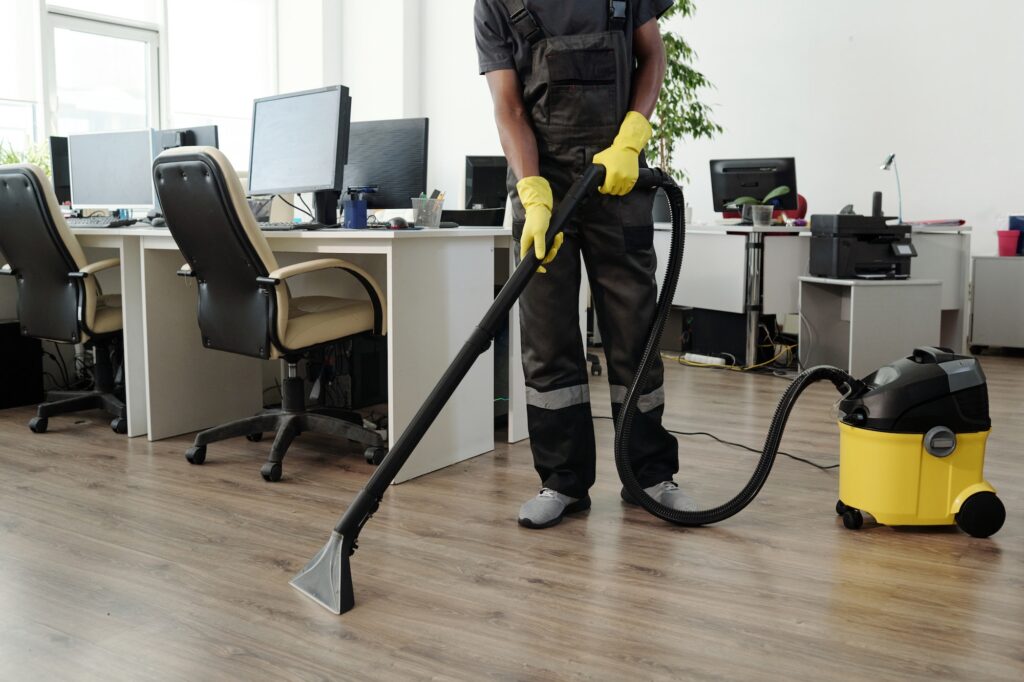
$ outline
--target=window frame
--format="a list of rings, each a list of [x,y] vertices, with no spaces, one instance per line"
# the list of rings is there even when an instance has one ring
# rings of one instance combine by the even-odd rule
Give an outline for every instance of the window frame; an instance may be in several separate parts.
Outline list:
[[[43,73],[42,104],[44,114],[45,136],[57,135],[58,106],[56,74],[55,32],[57,28],[88,33],[105,37],[138,41],[146,44],[148,61],[147,68],[149,84],[147,91],[147,128],[161,129],[165,116],[163,112],[165,84],[162,74],[161,45],[164,39],[162,27],[157,24],[127,20],[48,5],[41,1],[43,17],[41,23],[41,38]]]

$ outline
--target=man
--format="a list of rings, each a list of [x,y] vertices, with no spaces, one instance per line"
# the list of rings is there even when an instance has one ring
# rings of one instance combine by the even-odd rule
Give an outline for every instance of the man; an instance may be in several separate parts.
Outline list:
[[[655,313],[656,293],[652,211],[654,191],[633,191],[651,129],[649,121],[662,86],[666,63],[657,18],[671,6],[673,0],[475,0],[475,28],[481,74],[485,74],[492,95],[499,136],[510,166],[509,189],[513,199],[514,236],[520,243],[520,258],[533,249],[546,268],[532,280],[519,302],[531,448],[543,488],[520,508],[519,523],[527,528],[547,528],[560,522],[564,515],[590,508],[588,492],[595,480],[595,447],[585,356],[577,314],[582,261],[586,265],[606,353],[613,411],[616,415],[639,362]],[[677,442],[660,425],[664,407],[663,368],[659,360],[642,394],[630,444],[637,478],[653,498],[675,509],[691,509],[693,504],[671,479],[678,470]],[[591,162],[605,166],[607,176],[599,194],[589,200],[546,254],[545,239],[553,207]]]

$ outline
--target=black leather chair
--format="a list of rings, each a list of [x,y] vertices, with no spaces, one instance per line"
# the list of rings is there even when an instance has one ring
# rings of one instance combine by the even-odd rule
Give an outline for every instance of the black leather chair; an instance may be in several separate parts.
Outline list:
[[[189,463],[203,464],[208,443],[243,436],[259,441],[263,432],[274,431],[275,439],[261,473],[267,481],[278,481],[282,474],[282,460],[289,445],[301,432],[310,431],[342,437],[366,445],[366,459],[378,462],[385,452],[385,440],[375,431],[364,428],[360,415],[337,410],[305,409],[304,382],[298,377],[297,362],[312,348],[362,334],[384,334],[386,322],[385,298],[377,282],[362,268],[337,258],[321,259],[280,267],[250,210],[241,183],[226,157],[214,147],[184,147],[165,151],[154,162],[154,180],[167,225],[187,263],[178,274],[197,281],[199,326],[204,347],[261,358],[281,358],[285,366],[281,408],[199,432],[187,454]],[[301,274],[333,268],[346,272],[361,284],[368,298],[359,300],[320,296],[292,297],[286,280]]]
[[[48,402],[38,405],[37,416],[28,423],[32,431],[40,434],[48,429],[48,417],[91,409],[102,409],[112,416],[111,426],[116,433],[127,433],[126,412],[122,387],[117,386],[111,354],[121,337],[122,315],[119,296],[104,296],[95,275],[99,271],[120,266],[117,258],[89,264],[82,248],[64,220],[51,184],[39,168],[28,164],[0,166],[0,253],[7,259],[0,274],[14,277],[17,283],[19,321],[23,335],[68,344],[83,344],[94,353],[93,379],[95,388],[90,391],[53,391],[47,394]]]

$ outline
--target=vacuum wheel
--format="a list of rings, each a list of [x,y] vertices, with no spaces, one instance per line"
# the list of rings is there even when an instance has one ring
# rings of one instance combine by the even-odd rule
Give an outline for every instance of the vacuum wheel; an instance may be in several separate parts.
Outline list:
[[[364,456],[367,462],[373,465],[379,465],[387,454],[389,449],[383,447],[371,446],[364,451]]]
[[[272,482],[280,481],[283,473],[283,468],[281,463],[265,462],[261,468],[261,475],[265,481]]]
[[[848,508],[841,500],[837,500],[835,508],[836,514],[842,517]]]
[[[857,509],[846,507],[846,508],[842,515],[843,523],[846,528],[852,530],[859,530],[863,525],[864,521],[862,513]]]
[[[195,446],[190,448],[186,452],[186,458],[189,463],[195,465],[201,465],[205,462],[206,456],[206,446]]]
[[[45,433],[48,426],[48,418],[44,417],[35,417],[29,421],[28,425],[31,431],[35,433]]]
[[[986,491],[972,494],[963,504],[959,512],[955,517],[956,523],[961,530],[976,538],[986,538],[997,532],[1002,526],[1005,520],[1006,513],[1004,505],[994,493]]]
[[[118,417],[113,419],[110,423],[111,428],[115,433],[125,435],[123,434],[127,434],[128,427],[127,426],[127,420],[122,417]]]

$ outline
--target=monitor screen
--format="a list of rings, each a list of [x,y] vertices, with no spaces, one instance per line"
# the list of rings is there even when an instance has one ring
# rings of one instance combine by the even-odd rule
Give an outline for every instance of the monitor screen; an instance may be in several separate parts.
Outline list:
[[[68,137],[68,149],[72,205],[76,208],[150,208],[154,205],[154,190],[151,171],[153,131],[148,130],[74,135]]]
[[[376,186],[378,191],[364,195],[369,208],[386,209],[411,208],[411,198],[416,197],[427,191],[427,163],[429,122],[426,118],[355,122],[351,125],[349,157],[345,170],[345,181],[348,188]]]
[[[735,210],[732,202],[743,197],[752,197],[760,201],[776,188],[788,185],[790,192],[772,201],[778,210],[797,210],[798,201],[795,159],[788,157],[775,158],[720,160],[711,160],[711,175],[714,210],[718,212],[726,212]]]
[[[249,177],[249,186],[251,194],[271,194],[329,190],[342,191],[343,168],[348,152],[348,131],[350,103],[347,87],[336,86],[322,89],[259,99],[254,102]]]
[[[494,209],[505,208],[508,197],[507,181],[508,165],[505,156],[466,156],[465,202],[467,209]]]

